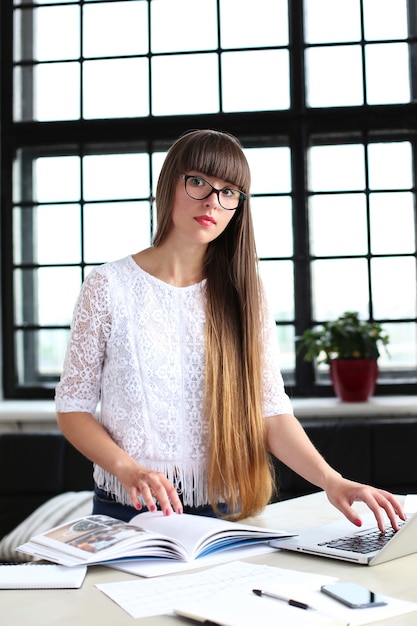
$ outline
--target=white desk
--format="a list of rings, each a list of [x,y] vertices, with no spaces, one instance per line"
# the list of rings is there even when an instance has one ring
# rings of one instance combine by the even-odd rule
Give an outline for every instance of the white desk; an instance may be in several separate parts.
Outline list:
[[[143,626],[179,626],[190,623],[174,616],[160,616],[135,620],[94,586],[99,583],[136,579],[134,576],[104,567],[99,566],[90,568],[82,588],[78,590],[0,590],[0,623],[10,626],[96,626],[119,626],[139,624]],[[344,563],[324,558],[308,556],[282,551],[252,558],[252,562],[263,563],[274,566],[335,576],[343,580],[352,580],[369,587],[374,591],[411,601],[417,602],[417,554],[373,567]],[[335,520],[341,514],[329,504],[324,494],[319,493],[271,505],[258,518],[252,518],[247,522],[268,527],[273,526],[285,529],[296,529]],[[381,622],[385,626],[415,626],[417,622],[417,611]],[[358,503],[355,507],[360,511],[365,509]]]

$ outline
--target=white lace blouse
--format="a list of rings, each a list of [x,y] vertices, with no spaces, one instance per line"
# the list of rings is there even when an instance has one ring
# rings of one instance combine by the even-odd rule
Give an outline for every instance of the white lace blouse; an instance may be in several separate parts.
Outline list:
[[[145,272],[129,257],[99,266],[84,281],[75,309],[68,348],[61,378],[56,390],[56,411],[61,412],[88,412],[96,416],[120,447],[145,467],[164,473],[180,492],[184,504],[198,506],[208,503],[206,476],[207,432],[202,419],[202,409],[204,382],[204,282],[181,288],[166,283]],[[264,332],[266,336],[266,366],[264,378],[265,416],[292,412],[291,404],[285,392],[279,365],[279,355],[273,318]],[[113,494],[119,502],[130,504],[129,497],[116,478],[96,465],[93,478],[98,486]]]

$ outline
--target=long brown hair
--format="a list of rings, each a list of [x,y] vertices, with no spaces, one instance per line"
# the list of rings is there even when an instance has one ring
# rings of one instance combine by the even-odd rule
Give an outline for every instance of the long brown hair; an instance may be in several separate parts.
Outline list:
[[[259,513],[270,500],[274,482],[267,448],[263,410],[262,292],[259,280],[257,258],[250,207],[250,170],[239,141],[230,134],[212,130],[194,130],[184,134],[171,146],[162,168],[156,191],[158,227],[154,240],[155,247],[164,240],[171,227],[171,215],[178,174],[192,170],[227,181],[243,191],[247,197],[222,234],[208,245],[205,262],[206,298],[205,416],[209,426],[210,448],[208,472],[209,496],[213,508],[220,501],[225,501],[233,519],[238,519]]]

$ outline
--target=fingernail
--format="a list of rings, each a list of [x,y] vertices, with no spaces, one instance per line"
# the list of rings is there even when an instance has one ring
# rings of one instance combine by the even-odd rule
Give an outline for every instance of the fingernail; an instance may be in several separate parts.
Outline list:
[[[359,527],[362,526],[362,521],[360,519],[356,519],[355,521],[355,525]]]
[[[167,508],[165,511],[165,515],[167,515],[167,516],[171,514],[171,509]]]
[[[177,510],[177,514],[182,514],[183,512],[183,510],[180,506]]]
[[[156,507],[155,505],[151,505],[150,509],[148,509],[152,512],[156,511]]]

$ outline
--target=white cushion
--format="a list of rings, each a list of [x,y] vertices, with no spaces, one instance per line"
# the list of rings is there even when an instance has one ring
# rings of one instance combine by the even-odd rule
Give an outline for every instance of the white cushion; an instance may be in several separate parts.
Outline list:
[[[20,562],[36,560],[36,558],[16,551],[15,548],[19,545],[26,542],[33,536],[49,530],[49,529],[72,520],[92,513],[93,491],[82,491],[80,492],[66,492],[52,498],[39,507],[24,520],[12,531],[1,539],[0,544],[0,561],[13,561]]]

